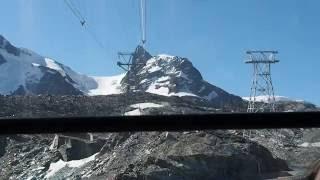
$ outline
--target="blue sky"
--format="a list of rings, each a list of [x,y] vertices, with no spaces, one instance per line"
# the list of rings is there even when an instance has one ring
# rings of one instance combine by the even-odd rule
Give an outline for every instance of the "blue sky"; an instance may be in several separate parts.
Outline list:
[[[278,50],[280,63],[275,65],[272,70],[276,94],[310,101],[320,105],[320,85],[319,81],[320,73],[319,69],[320,65],[320,22],[320,1],[314,0],[303,1],[299,0],[247,0],[235,1],[227,0],[223,1],[213,0],[147,0],[147,41],[147,50],[152,54],[164,53],[186,57],[192,61],[195,67],[199,69],[206,80],[232,93],[242,96],[248,96],[250,87],[252,70],[251,66],[244,64],[245,50],[256,49]],[[72,14],[62,0],[11,0],[1,2],[0,20],[1,24],[0,33],[16,46],[28,48],[42,55],[50,57],[70,67],[79,72],[91,75],[113,75],[123,72],[116,65],[118,51],[131,51],[139,43],[140,31],[138,9],[139,5],[138,0],[72,0],[86,18],[89,27],[104,45],[103,50],[81,26],[79,22]]]

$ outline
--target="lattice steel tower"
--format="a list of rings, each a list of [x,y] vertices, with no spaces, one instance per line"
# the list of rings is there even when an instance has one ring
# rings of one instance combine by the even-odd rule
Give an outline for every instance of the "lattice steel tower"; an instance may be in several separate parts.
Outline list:
[[[245,63],[253,65],[253,77],[250,95],[247,112],[275,112],[275,103],[274,90],[272,81],[271,76],[271,65],[280,62],[275,57],[278,52],[276,51],[246,51],[248,58]],[[261,97],[265,101],[261,103]]]

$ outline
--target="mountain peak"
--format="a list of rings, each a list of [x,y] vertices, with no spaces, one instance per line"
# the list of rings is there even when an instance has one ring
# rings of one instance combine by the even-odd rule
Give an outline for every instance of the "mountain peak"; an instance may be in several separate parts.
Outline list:
[[[20,54],[20,52],[19,48],[17,48],[14,46],[7,40],[1,35],[0,36],[0,49],[4,49],[7,53],[17,56],[21,55]]]
[[[136,63],[122,81],[122,85],[130,84],[136,91],[140,91],[167,96],[180,96],[178,97],[186,96],[203,99],[220,104],[221,103],[228,103],[233,102],[238,103],[242,102],[241,98],[228,93],[225,91],[203,80],[201,73],[194,67],[190,60],[186,58],[164,54],[160,54],[152,57],[146,50],[138,46],[135,52],[134,57]]]
[[[135,50],[133,54],[132,60],[133,64],[140,65],[145,65],[146,61],[152,57],[152,55],[143,47],[139,45],[138,45]]]

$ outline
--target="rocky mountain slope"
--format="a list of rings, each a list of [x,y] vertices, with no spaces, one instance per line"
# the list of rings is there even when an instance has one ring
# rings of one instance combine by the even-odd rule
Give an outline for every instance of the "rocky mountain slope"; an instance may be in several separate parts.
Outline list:
[[[1,137],[0,162],[0,176],[6,179],[108,179],[196,179],[200,177],[206,179],[260,179],[264,177],[274,177],[289,169],[285,161],[273,156],[269,150],[258,143],[242,137],[235,132],[223,131],[196,131],[192,132],[134,132],[112,133],[94,133],[92,142],[85,134],[33,135],[14,135]],[[169,97],[146,93],[138,93],[129,100],[125,102],[126,95],[95,96],[91,97],[85,96],[2,96],[0,100],[3,112],[0,116],[31,117],[55,116],[96,115],[120,115],[124,112],[130,113],[139,111],[140,114],[207,113],[220,111],[207,101],[177,97]],[[57,140],[56,147],[53,140]]]
[[[92,142],[89,134],[62,134],[21,135],[1,136],[0,141],[0,176],[5,178],[18,179],[119,179],[196,179],[200,177],[204,179],[263,179],[281,176],[287,176],[298,173],[303,174],[305,169],[314,161],[320,158],[319,129],[283,129],[281,130],[256,130],[251,132],[251,137],[243,136],[243,131],[238,130],[178,132],[134,132],[112,133],[92,133]],[[128,100],[125,94],[102,96],[0,96],[0,104],[2,108],[1,117],[48,117],[79,116],[93,116],[120,115],[124,113],[128,115],[207,113],[212,113],[231,110],[225,109],[219,109],[211,103],[200,98],[174,97],[161,96],[149,93],[137,92]]]

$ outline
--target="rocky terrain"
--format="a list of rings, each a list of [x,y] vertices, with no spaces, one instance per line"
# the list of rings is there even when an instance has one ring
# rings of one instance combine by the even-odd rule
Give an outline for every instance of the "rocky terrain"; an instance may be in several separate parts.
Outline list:
[[[37,135],[30,136],[26,135],[21,135],[8,138],[7,152],[1,158],[1,176],[5,179],[64,179],[68,178],[73,179],[196,179],[200,178],[209,179],[260,179],[264,177],[277,175],[284,171],[288,171],[289,169],[284,161],[274,157],[265,147],[237,136],[221,131],[206,132],[149,132],[94,134],[99,138],[92,142],[86,142],[71,140],[67,152],[62,146],[57,150],[50,150],[50,146],[53,136]],[[100,142],[102,146],[100,150],[93,148],[93,144],[97,146]],[[86,151],[82,156],[73,156],[80,151]],[[63,157],[67,158],[63,162]]]
[[[89,134],[65,134],[17,135],[3,136],[0,140],[1,144],[0,155],[0,175],[4,179],[136,179],[264,179],[281,176],[287,176],[298,173],[303,174],[304,170],[314,161],[320,157],[319,142],[319,129],[284,129],[282,130],[252,130],[250,137],[242,134],[249,134],[236,130],[223,131],[163,132],[134,132],[112,133],[93,133],[91,139]],[[124,113],[131,115],[163,114],[212,113],[231,110],[227,108],[223,108],[204,100],[197,98],[169,97],[146,93],[136,93],[133,98],[127,99],[126,94],[102,96],[0,96],[0,104],[2,108],[1,117],[35,117],[91,116],[120,115]],[[241,110],[246,108],[245,102]]]

